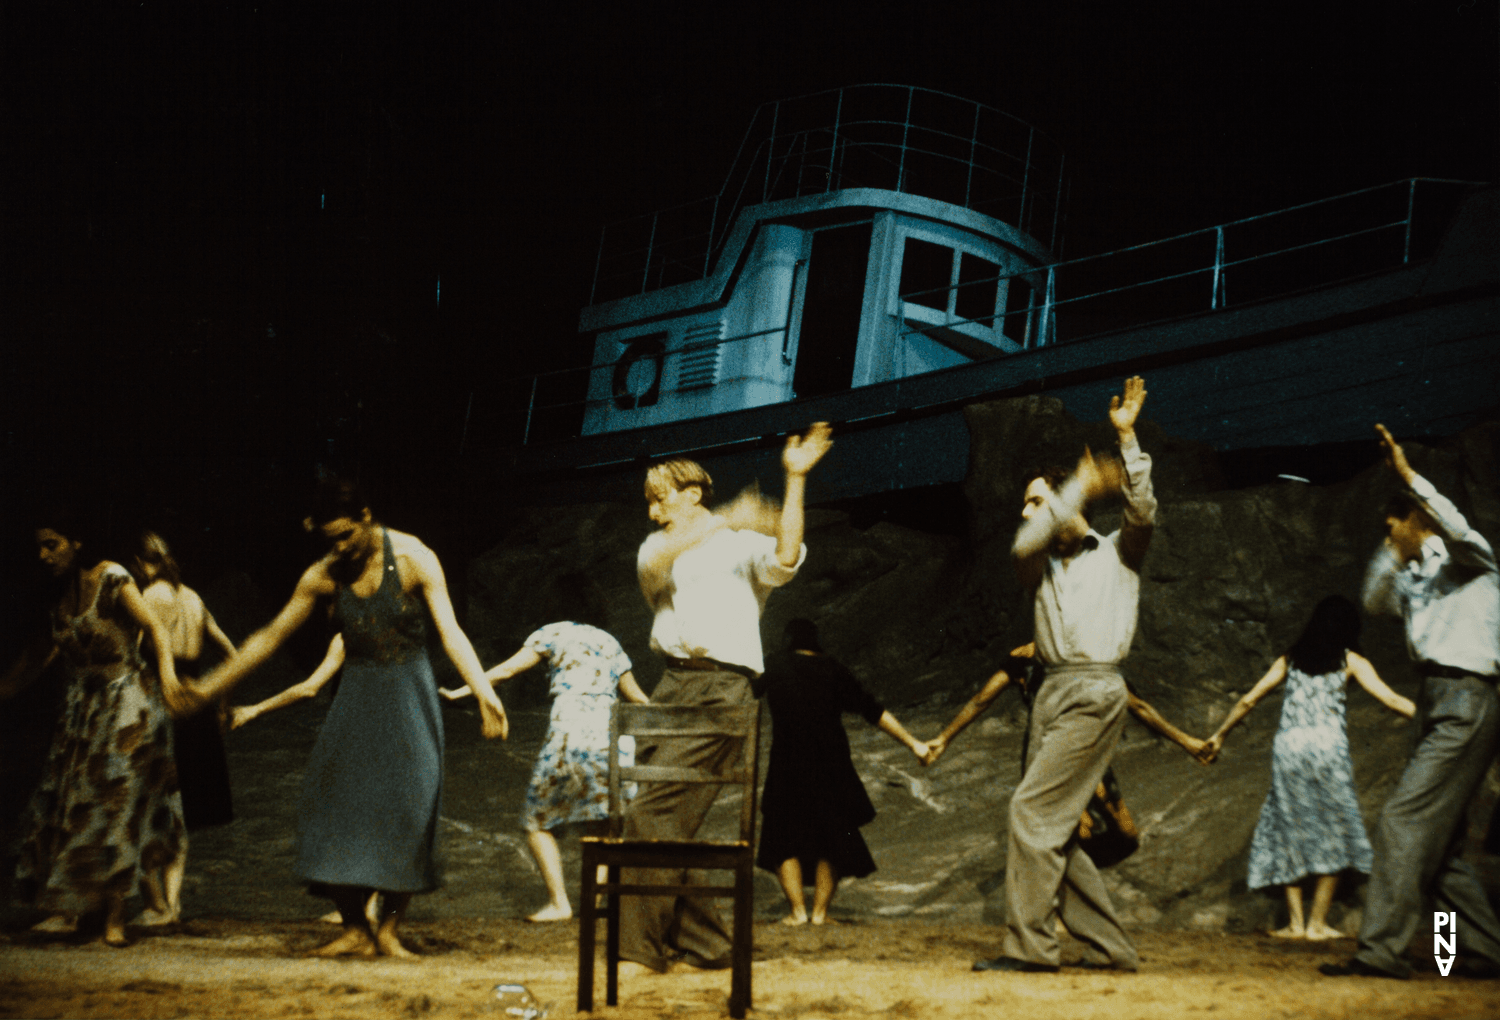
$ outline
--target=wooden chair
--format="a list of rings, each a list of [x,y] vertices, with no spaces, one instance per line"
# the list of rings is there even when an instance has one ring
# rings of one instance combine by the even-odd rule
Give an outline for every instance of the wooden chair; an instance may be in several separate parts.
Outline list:
[[[617,703],[612,710],[610,735],[609,836],[583,838],[577,1010],[593,1010],[595,947],[596,894],[606,894],[606,1004],[618,1005],[619,897],[633,895],[733,898],[730,1016],[742,1019],[751,1003],[751,977],[754,831],[759,750],[759,702],[724,706],[641,705]],[[623,839],[621,785],[630,782],[739,784],[743,790],[738,839],[732,841]],[[649,765],[618,767],[618,744],[623,735],[635,736],[642,744],[659,744],[675,739],[715,736],[741,737],[743,752],[721,771]],[[622,884],[619,869],[630,868],[733,870],[732,885]],[[596,882],[597,867],[607,866],[607,881]]]

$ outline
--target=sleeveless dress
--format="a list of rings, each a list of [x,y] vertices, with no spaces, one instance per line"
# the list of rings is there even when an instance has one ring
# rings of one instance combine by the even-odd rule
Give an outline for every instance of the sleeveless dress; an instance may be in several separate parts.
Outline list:
[[[854,766],[841,715],[846,712],[857,714],[875,725],[885,709],[842,664],[827,656],[806,656],[784,651],[768,656],[764,674],[752,681],[752,689],[767,700],[772,722],[772,740],[761,806],[763,822],[756,864],[775,874],[783,862],[795,856],[800,860],[804,884],[813,884],[817,860],[828,860],[842,877],[864,877],[877,869],[859,828],[875,819],[876,811]]]
[[[47,911],[88,911],[102,907],[107,896],[127,897],[135,892],[140,872],[161,868],[175,859],[186,838],[173,751],[172,727],[156,676],[146,670],[137,647],[137,626],[119,603],[121,589],[132,579],[118,564],[107,564],[91,604],[72,617],[52,612],[52,634],[69,681],[42,779],[28,806],[16,872],[17,900]]]
[[[619,679],[632,668],[630,660],[616,639],[606,631],[573,621],[546,625],[527,637],[524,645],[547,660],[552,701],[548,731],[528,785],[521,821],[526,831],[549,830],[564,823],[600,821],[608,818],[609,728],[611,709],[617,700]],[[634,765],[634,737],[621,736],[620,765]]]
[[[391,892],[429,892],[440,884],[434,849],[443,783],[444,734],[436,685],[426,649],[428,610],[417,591],[403,593],[388,532],[383,529],[383,571],[378,591],[363,599],[341,584],[335,594],[334,619],[344,638],[345,657],[340,684],[320,730],[306,771],[300,804],[297,874],[318,895],[326,884],[370,887]]]
[[[1335,874],[1350,868],[1368,875],[1373,857],[1355,792],[1345,721],[1345,694],[1348,682],[1345,669],[1311,677],[1289,664],[1279,729],[1273,741],[1271,787],[1252,838],[1249,861],[1248,886],[1253,889],[1294,883],[1308,875]]]

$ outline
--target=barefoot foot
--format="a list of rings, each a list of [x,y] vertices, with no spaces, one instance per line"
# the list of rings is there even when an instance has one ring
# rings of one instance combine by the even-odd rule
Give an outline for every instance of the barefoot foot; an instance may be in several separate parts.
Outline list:
[[[805,913],[792,913],[781,919],[780,923],[789,926],[799,926],[807,924],[809,919]]]
[[[142,927],[157,927],[171,925],[178,922],[179,916],[168,911],[149,907],[142,910],[130,923]]]
[[[1273,937],[1287,939],[1302,939],[1307,936],[1303,928],[1288,925],[1287,927],[1277,930],[1269,931],[1268,934]]]
[[[386,927],[377,932],[376,939],[378,950],[381,955],[402,959],[419,959],[418,955],[407,949],[400,941],[393,930]]]
[[[334,957],[350,955],[373,956],[376,952],[376,947],[368,932],[362,928],[347,928],[338,938],[324,945],[308,951],[305,955],[312,957]]]
[[[527,917],[527,921],[536,923],[562,921],[570,919],[573,915],[570,906],[566,905],[548,904],[547,906]]]
[[[1325,924],[1311,924],[1306,927],[1305,937],[1312,941],[1320,941],[1345,938],[1344,934],[1337,929]]]
[[[334,910],[325,914],[317,919],[321,922],[336,924],[342,924],[343,920],[340,910]]]
[[[55,914],[31,927],[30,931],[42,933],[59,933],[70,934],[77,931],[78,925],[78,919],[74,916],[63,914]]]

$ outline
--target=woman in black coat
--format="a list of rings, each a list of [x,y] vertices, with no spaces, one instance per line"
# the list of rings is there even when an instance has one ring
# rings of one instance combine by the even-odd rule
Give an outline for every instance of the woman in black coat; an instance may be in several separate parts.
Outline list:
[[[777,874],[792,911],[782,922],[790,925],[822,924],[840,877],[864,877],[876,869],[859,829],[877,814],[853,765],[849,743],[840,716],[845,712],[857,713],[909,748],[920,761],[928,755],[927,745],[914,739],[894,716],[880,705],[845,667],[822,653],[814,623],[796,618],[786,625],[787,649],[768,658],[765,672],[752,683],[758,696],[765,696],[771,712],[773,735],[768,772],[762,798],[763,825],[757,865]],[[816,891],[810,918],[803,897],[804,878],[811,878]]]

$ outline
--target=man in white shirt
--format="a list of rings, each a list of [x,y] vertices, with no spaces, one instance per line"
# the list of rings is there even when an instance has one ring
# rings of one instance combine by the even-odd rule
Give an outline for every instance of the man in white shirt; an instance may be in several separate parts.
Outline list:
[[[645,492],[650,519],[662,527],[641,545],[637,567],[643,593],[655,615],[650,644],[667,661],[663,677],[650,697],[655,704],[711,705],[753,702],[749,679],[763,672],[759,619],[771,590],[790,581],[803,562],[805,477],[831,446],[829,425],[817,422],[803,436],[789,435],[784,451],[785,495],[780,512],[760,525],[775,534],[744,528],[708,509],[713,482],[700,465],[681,458],[656,465],[648,471]],[[729,967],[730,936],[710,899],[632,896],[621,902],[620,957],[662,972],[677,960],[708,970]],[[644,784],[625,818],[625,835],[630,838],[691,839],[720,792],[714,785]],[[740,741],[724,738],[702,738],[694,742],[674,741],[640,751],[638,761],[659,766],[718,768],[740,755]],[[658,871],[633,874],[664,884],[691,882],[689,874]]]
[[[1461,859],[1468,803],[1500,747],[1500,701],[1495,690],[1500,674],[1500,575],[1491,545],[1431,483],[1411,469],[1400,446],[1383,426],[1377,424],[1388,463],[1406,485],[1386,509],[1387,539],[1370,564],[1363,589],[1366,612],[1403,616],[1409,653],[1424,679],[1418,701],[1419,742],[1381,817],[1375,840],[1375,855],[1356,955],[1346,963],[1322,965],[1324,974],[1407,978],[1412,969],[1402,956],[1428,910],[1455,914],[1459,974],[1500,977],[1500,926],[1474,870]]]
[[[1012,553],[1024,587],[1034,592],[1035,654],[1046,667],[1046,678],[1034,695],[1029,762],[1010,803],[1006,887],[1006,931],[1000,957],[975,963],[974,970],[1056,972],[1061,964],[1055,919],[1105,957],[1082,966],[1134,972],[1139,964],[1136,950],[1121,926],[1095,866],[1075,838],[1079,818],[1107,768],[1125,724],[1128,694],[1118,666],[1129,650],[1136,629],[1141,567],[1154,527],[1156,504],[1150,480],[1150,458],[1139,449],[1133,427],[1146,395],[1142,378],[1127,379],[1123,396],[1112,397],[1109,414],[1119,439],[1124,464],[1086,454],[1065,482],[1056,471],[1030,479]],[[1087,504],[1113,493],[1123,494],[1125,505],[1121,530],[1107,537],[1092,530],[1082,512]]]

